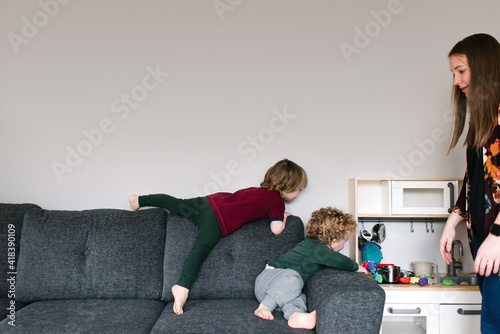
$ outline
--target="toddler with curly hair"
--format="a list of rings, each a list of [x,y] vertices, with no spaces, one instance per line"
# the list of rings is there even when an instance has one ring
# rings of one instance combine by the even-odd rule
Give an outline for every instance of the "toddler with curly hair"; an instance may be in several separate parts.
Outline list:
[[[350,236],[356,230],[356,223],[352,216],[332,207],[326,207],[313,212],[306,228],[306,238],[292,249],[275,260],[269,260],[265,269],[256,279],[255,286],[255,294],[261,305],[253,312],[256,316],[266,320],[274,320],[272,311],[279,308],[282,312],[290,327],[295,328],[313,329],[316,325],[316,310],[307,314],[306,298],[301,289],[317,271],[325,267],[331,267],[339,269],[367,273],[365,269],[350,258],[339,253]]]

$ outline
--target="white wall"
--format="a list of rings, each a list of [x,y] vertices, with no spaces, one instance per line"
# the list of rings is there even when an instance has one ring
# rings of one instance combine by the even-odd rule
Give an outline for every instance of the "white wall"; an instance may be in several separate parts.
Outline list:
[[[496,0],[483,1],[379,0],[368,1],[228,0],[207,1],[59,0],[0,0],[0,157],[0,202],[32,202],[49,209],[127,208],[128,194],[164,192],[181,197],[191,197],[207,191],[231,191],[259,184],[267,168],[285,156],[303,166],[309,175],[309,187],[287,209],[307,222],[312,211],[328,204],[348,211],[348,179],[354,177],[463,177],[465,153],[461,147],[446,155],[450,126],[451,77],[446,53],[461,38],[481,31],[500,37],[498,18],[500,3]]]

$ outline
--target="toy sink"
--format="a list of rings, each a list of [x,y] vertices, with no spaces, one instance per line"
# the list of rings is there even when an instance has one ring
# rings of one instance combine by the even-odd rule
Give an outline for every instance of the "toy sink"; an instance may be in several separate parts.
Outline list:
[[[476,276],[452,276],[440,275],[436,275],[435,278],[436,283],[441,283],[443,280],[448,279],[452,280],[456,285],[461,285],[459,284],[466,285],[478,285],[478,281]]]

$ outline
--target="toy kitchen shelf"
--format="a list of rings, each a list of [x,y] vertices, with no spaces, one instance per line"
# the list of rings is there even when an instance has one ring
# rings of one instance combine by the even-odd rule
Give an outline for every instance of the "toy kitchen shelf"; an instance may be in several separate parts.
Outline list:
[[[354,178],[349,180],[350,192],[350,212],[358,223],[371,222],[378,222],[382,223],[389,222],[445,222],[451,212],[462,186],[462,179],[452,178],[403,178],[399,179],[379,178]],[[358,260],[359,251],[358,244],[359,229],[351,238],[349,244],[349,256],[353,259]]]
[[[480,326],[481,295],[477,286],[444,286],[440,284],[428,285],[424,287],[406,284],[382,285],[386,295],[382,323],[381,334],[408,333],[445,334],[478,333]],[[362,223],[387,223],[391,224],[432,223],[445,223],[449,215],[449,211],[454,205],[462,186],[462,179],[397,179],[355,178],[350,180],[350,212],[358,223],[358,229],[364,227]],[[361,259],[358,243],[359,230],[352,234],[349,244],[349,256],[360,263]]]

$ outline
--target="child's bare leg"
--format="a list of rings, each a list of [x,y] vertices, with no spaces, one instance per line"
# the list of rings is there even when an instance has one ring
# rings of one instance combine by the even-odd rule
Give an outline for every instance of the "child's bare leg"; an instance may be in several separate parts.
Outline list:
[[[258,317],[267,320],[274,320],[274,316],[272,314],[271,310],[267,307],[262,304],[260,304],[258,308],[254,311],[254,314]]]
[[[293,313],[290,317],[288,321],[288,325],[293,328],[310,329],[311,329],[315,328],[316,324],[316,310],[310,313],[303,313],[299,312]]]
[[[189,289],[186,288],[179,285],[174,285],[171,290],[172,293],[174,298],[174,302],[173,309],[174,313],[178,314],[182,314],[183,312],[183,307],[187,300],[189,293]]]
[[[140,206],[139,207],[138,196],[136,195],[131,195],[129,198],[130,207],[129,211],[135,211],[139,210]]]

